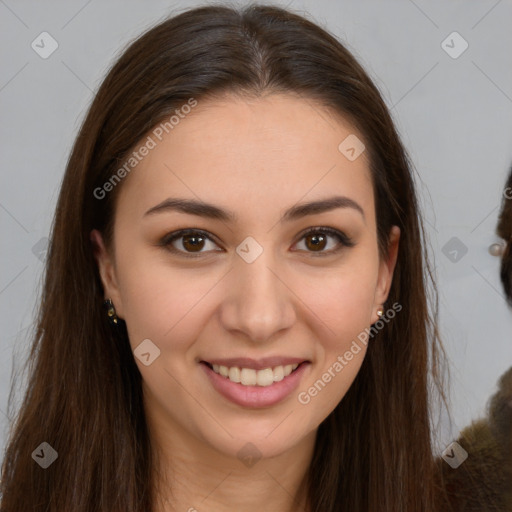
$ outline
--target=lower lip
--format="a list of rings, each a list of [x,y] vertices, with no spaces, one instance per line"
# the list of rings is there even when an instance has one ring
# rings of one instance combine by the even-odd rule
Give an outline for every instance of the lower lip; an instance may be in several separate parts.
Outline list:
[[[287,397],[297,388],[304,373],[309,365],[308,362],[301,363],[298,368],[282,380],[269,386],[247,386],[233,382],[229,379],[216,373],[205,362],[200,363],[210,380],[213,386],[219,393],[232,402],[240,406],[255,408],[260,408],[275,405]]]

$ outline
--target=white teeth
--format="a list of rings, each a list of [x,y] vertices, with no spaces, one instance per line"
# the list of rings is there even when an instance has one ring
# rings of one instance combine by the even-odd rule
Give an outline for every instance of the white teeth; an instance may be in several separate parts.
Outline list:
[[[261,370],[257,372],[253,372],[256,374],[256,380],[257,380],[256,384],[259,386],[267,386],[271,385],[274,381],[274,377],[272,368],[266,368],[268,369]]]
[[[232,381],[238,384],[241,380],[241,373],[240,369],[236,367],[229,368],[229,372],[226,376]],[[222,370],[226,372],[227,368],[228,367],[221,367],[226,370]]]
[[[281,381],[284,377],[284,367],[282,366],[278,366],[273,369],[274,382],[276,382]]]
[[[296,363],[283,366],[281,365],[273,368],[268,368],[261,370],[256,370],[248,368],[228,367],[216,364],[212,365],[215,372],[227,378],[233,382],[248,386],[254,386],[256,385],[264,387],[270,386],[275,382],[281,381],[285,377],[291,374],[291,372],[300,365]]]
[[[256,372],[255,370],[246,368],[242,368],[241,371],[241,384],[248,386],[249,385],[254,387],[257,383],[257,374],[261,372]]]

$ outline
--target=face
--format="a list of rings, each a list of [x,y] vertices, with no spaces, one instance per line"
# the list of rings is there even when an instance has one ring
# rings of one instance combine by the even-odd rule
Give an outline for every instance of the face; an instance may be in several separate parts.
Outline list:
[[[107,250],[98,231],[92,233],[106,298],[112,298],[118,315],[126,321],[131,346],[143,379],[145,406],[150,423],[171,436],[176,435],[222,455],[235,458],[248,441],[254,444],[262,457],[271,457],[292,449],[315,430],[343,398],[358,372],[366,353],[366,344],[353,342],[378,319],[377,311],[387,298],[396,259],[399,231],[396,227],[390,234],[389,258],[379,260],[373,192],[366,152],[351,160],[337,148],[351,134],[363,139],[349,123],[310,100],[277,94],[260,99],[244,100],[230,96],[202,103],[170,130],[149,152],[120,185],[115,215],[113,248]],[[330,208],[300,206],[336,198]],[[177,199],[202,206],[177,208]]]

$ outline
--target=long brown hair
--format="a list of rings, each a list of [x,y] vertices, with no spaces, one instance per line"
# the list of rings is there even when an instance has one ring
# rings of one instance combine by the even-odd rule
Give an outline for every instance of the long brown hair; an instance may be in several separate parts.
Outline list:
[[[131,352],[125,325],[112,331],[102,306],[103,290],[88,236],[93,228],[100,229],[110,244],[116,196],[123,182],[99,200],[93,191],[107,182],[147,133],[193,97],[198,101],[225,93],[256,96],[273,92],[300,94],[305,100],[317,101],[350,120],[363,136],[368,151],[375,196],[380,255],[384,257],[392,224],[402,230],[397,262],[388,304],[399,303],[404,309],[371,339],[362,367],[345,397],[319,427],[309,478],[309,500],[312,512],[362,511],[383,512],[431,512],[441,493],[434,473],[432,427],[429,399],[433,390],[443,397],[441,364],[443,352],[436,329],[437,301],[429,311],[429,290],[434,292],[411,166],[381,95],[361,66],[338,40],[308,19],[275,6],[253,5],[240,10],[218,4],[192,9],[159,23],[131,44],[116,62],[101,85],[81,127],[67,165],[53,223],[40,309],[31,354],[32,367],[28,389],[11,433],[3,465],[1,512],[28,510],[35,512],[153,511],[154,460],[143,409],[141,377]],[[44,471],[30,455],[44,441],[58,452],[58,459]]]

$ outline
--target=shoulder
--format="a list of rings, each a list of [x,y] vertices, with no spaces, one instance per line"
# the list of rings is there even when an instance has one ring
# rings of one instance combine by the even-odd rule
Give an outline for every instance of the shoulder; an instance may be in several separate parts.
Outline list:
[[[467,459],[457,468],[453,468],[439,456],[436,460],[436,467],[454,511],[475,512],[489,512],[493,511],[512,512],[512,367],[499,378],[498,390],[489,401],[487,417],[473,422],[461,432],[456,442],[468,453]]]

